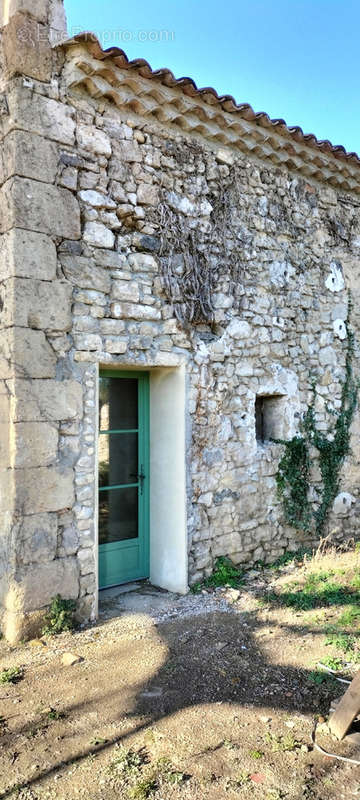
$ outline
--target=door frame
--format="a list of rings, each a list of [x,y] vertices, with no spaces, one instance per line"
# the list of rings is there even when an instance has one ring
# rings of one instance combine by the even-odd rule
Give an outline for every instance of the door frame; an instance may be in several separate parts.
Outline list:
[[[138,380],[138,426],[140,430],[140,420],[143,429],[138,441],[139,451],[139,459],[138,470],[143,463],[146,477],[143,485],[142,500],[139,504],[138,528],[142,535],[142,543],[138,546],[142,548],[142,562],[144,566],[143,574],[129,578],[100,589],[103,589],[150,577],[150,400],[149,371],[122,370],[100,367],[98,378],[105,377],[119,379],[129,378]],[[100,556],[98,536],[98,529],[99,521],[97,512],[97,576],[99,588],[99,566]],[[96,462],[97,484],[97,495],[99,494],[98,479],[98,451]],[[97,415],[99,412],[99,396],[97,402]],[[126,545],[124,539],[124,550]],[[98,428],[98,438],[100,433]],[[133,540],[129,540],[129,545]]]

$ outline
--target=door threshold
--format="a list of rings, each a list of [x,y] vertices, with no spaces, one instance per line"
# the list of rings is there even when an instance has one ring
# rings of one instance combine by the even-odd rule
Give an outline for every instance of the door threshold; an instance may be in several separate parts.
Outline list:
[[[114,585],[110,587],[105,587],[99,590],[99,604],[103,601],[109,600],[122,594],[133,592],[137,590],[142,588],[147,579],[140,579],[140,581],[136,582],[123,583],[118,585]]]

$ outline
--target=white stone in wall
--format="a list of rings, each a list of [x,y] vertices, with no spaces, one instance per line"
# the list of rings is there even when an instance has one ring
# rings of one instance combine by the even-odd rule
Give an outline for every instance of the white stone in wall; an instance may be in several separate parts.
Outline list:
[[[341,492],[336,496],[333,506],[333,512],[338,516],[346,516],[350,512],[352,505],[356,502],[356,498],[348,492]]]
[[[118,337],[111,338],[105,338],[105,351],[116,354],[122,354],[126,352],[127,348],[127,340],[122,339],[122,340]]]
[[[104,133],[98,129],[92,126],[80,124],[77,128],[77,138],[79,146],[96,154],[101,155],[110,156],[112,151],[111,148],[111,143],[109,137]]]
[[[270,280],[273,285],[282,288],[288,284],[291,277],[295,274],[295,270],[291,263],[287,261],[273,261],[269,266],[269,270]]]
[[[74,115],[74,110],[71,106],[34,93],[31,89],[18,85],[8,96],[8,102],[10,113],[9,126],[28,130],[67,145],[73,145],[75,128]]]
[[[23,602],[27,611],[41,608],[49,604],[52,598],[58,593],[63,597],[77,599],[79,590],[78,573],[78,565],[76,559],[68,557],[63,559],[56,559],[46,564],[34,564],[24,569],[18,573],[17,578],[23,589],[24,595]]]
[[[347,337],[347,332],[346,325],[343,319],[335,319],[333,323],[333,327],[335,335],[340,339],[343,340]]]
[[[156,205],[159,200],[159,191],[157,187],[146,183],[138,185],[137,196],[137,202],[142,205]]]
[[[319,354],[319,358],[320,364],[324,366],[331,365],[335,366],[337,363],[337,356],[336,352],[332,347],[328,346],[320,350]]]
[[[227,328],[226,331],[228,335],[237,340],[242,339],[248,340],[251,335],[252,330],[250,325],[244,320],[239,319],[235,317],[230,323]]]
[[[129,265],[133,271],[144,272],[158,272],[158,266],[156,261],[154,257],[148,254],[138,253],[133,253],[128,257],[128,261]]]
[[[74,340],[75,346],[78,350],[93,351],[97,350],[101,350],[102,346],[102,342],[101,337],[95,334],[74,334]]]
[[[186,215],[194,215],[196,212],[196,208],[195,204],[190,201],[186,196],[181,196],[173,192],[168,192],[167,199],[170,206]]]
[[[115,318],[121,318],[137,320],[154,320],[161,319],[161,314],[160,310],[156,309],[151,306],[130,304],[131,303],[112,303],[110,308],[112,316]]]
[[[84,240],[89,244],[101,248],[113,248],[115,240],[115,237],[113,233],[101,223],[97,222],[88,222],[85,224],[84,235]]]
[[[330,273],[325,281],[325,285],[329,290],[333,292],[337,292],[343,290],[345,286],[345,282],[342,268],[340,262],[333,261],[330,265]]]
[[[219,163],[228,165],[232,165],[234,161],[234,155],[230,150],[223,148],[219,148],[217,152],[216,153],[216,158]]]
[[[83,202],[87,203],[96,208],[103,208],[112,209],[116,208],[116,204],[110,197],[103,194],[97,191],[93,190],[84,190],[79,193],[80,198]]]
[[[137,283],[129,281],[113,281],[112,286],[111,295],[112,299],[119,300],[136,303],[139,302],[139,288]]]

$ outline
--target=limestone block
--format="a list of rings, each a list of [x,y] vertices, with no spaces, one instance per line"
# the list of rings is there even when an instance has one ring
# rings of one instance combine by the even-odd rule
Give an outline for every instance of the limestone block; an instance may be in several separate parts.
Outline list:
[[[231,556],[231,554],[240,552],[242,548],[242,543],[240,534],[237,531],[232,533],[228,533],[217,537],[213,540],[211,548],[212,554],[215,557],[223,555]]]
[[[72,555],[76,553],[78,549],[79,545],[79,538],[77,532],[73,526],[69,526],[63,530],[61,538],[61,544],[65,555]]]
[[[5,287],[6,291],[3,311],[0,316],[0,320],[4,326],[14,324],[21,327],[28,327],[36,329],[59,331],[65,331],[70,329],[72,324],[71,311],[71,303],[72,287],[65,282],[55,281],[49,282],[29,279],[15,278],[6,282]]]
[[[94,222],[86,222],[84,230],[84,240],[90,245],[101,248],[113,248],[115,240],[114,234],[103,224],[98,222]]]
[[[320,364],[324,366],[331,365],[336,366],[337,362],[337,358],[336,351],[332,347],[328,346],[320,350],[319,355],[319,360]]]
[[[0,224],[0,231],[5,232],[14,227],[19,227],[25,229],[71,239],[79,239],[81,234],[80,221],[80,212],[78,204],[72,193],[67,189],[24,178],[16,177],[6,181],[1,190],[3,207],[3,213]]]
[[[142,157],[141,150],[136,142],[127,140],[122,140],[114,144],[114,154],[120,162],[142,162]],[[117,177],[114,174],[113,177]]]
[[[139,302],[139,290],[137,282],[123,281],[113,281],[111,293],[111,297],[116,300],[120,300],[137,303]]]
[[[73,257],[60,255],[60,259],[63,270],[66,277],[72,284],[82,288],[88,288],[103,292],[106,294],[110,292],[111,282],[110,276],[105,270],[100,267],[96,267],[93,260],[82,257]]]
[[[247,321],[235,318],[230,322],[227,328],[227,333],[233,338],[237,340],[243,339],[247,342],[250,336],[252,331],[251,327]]]
[[[55,467],[39,467],[35,468],[21,469],[16,470],[15,501],[17,510],[25,514],[32,514],[44,512],[58,511],[67,508],[72,508],[74,501],[73,470],[69,468],[62,471]]]
[[[148,205],[156,205],[159,200],[159,192],[158,187],[148,184],[144,183],[139,185],[137,191],[137,200],[139,204]]]
[[[100,329],[102,334],[116,336],[122,333],[125,329],[125,323],[120,320],[104,319],[100,321]]]
[[[119,181],[112,180],[110,184],[109,190],[110,194],[114,199],[118,203],[126,203],[127,195],[123,187],[122,183],[118,182]]]
[[[126,267],[126,256],[123,254],[116,251],[103,250],[98,248],[94,255],[96,263],[102,266],[110,268],[122,269]]]
[[[348,492],[342,492],[337,495],[334,501],[333,508],[333,512],[338,516],[343,517],[349,515],[352,505],[356,502],[356,498]]]
[[[79,197],[83,202],[88,204],[96,208],[101,208],[112,209],[116,208],[116,203],[108,196],[101,193],[97,191],[91,190],[84,190],[79,192]]]
[[[105,351],[110,353],[119,354],[125,353],[127,349],[127,340],[117,337],[112,338],[105,338]]]
[[[84,548],[78,551],[78,559],[80,567],[80,571],[81,575],[84,575],[93,573],[95,569],[94,557],[94,553],[93,548]]]
[[[24,564],[44,562],[52,561],[56,556],[57,544],[57,514],[52,514],[44,513],[42,514],[35,514],[27,517],[23,517],[19,523],[17,523],[15,534],[16,538],[16,547],[18,562]]]
[[[37,20],[43,23],[46,23],[48,19],[48,0],[10,0],[9,5],[9,18],[18,12],[22,12],[29,14]],[[4,20],[4,25],[8,20]]]
[[[179,211],[185,215],[195,215],[196,211],[196,207],[194,203],[189,200],[185,195],[179,195],[172,191],[168,193],[167,197],[169,205],[174,209]]]
[[[219,148],[217,152],[216,153],[216,159],[219,163],[228,165],[232,165],[234,161],[234,154],[228,149],[223,148]]]
[[[45,466],[52,464],[56,461],[58,441],[58,433],[55,427],[45,422],[19,422],[14,424],[12,440],[13,442],[13,466],[19,468]]]
[[[104,155],[108,157],[111,155],[111,143],[109,137],[104,133],[94,127],[82,124],[77,126],[77,140],[80,147],[98,155]]]
[[[102,341],[100,336],[95,334],[74,334],[74,342],[76,349],[81,350],[87,350],[92,351],[97,350],[101,350],[102,346]]]
[[[49,139],[68,145],[74,145],[75,123],[73,118],[75,111],[71,106],[33,92],[22,85],[18,85],[8,94],[9,116],[6,122],[7,130],[11,130],[15,128],[31,131]]]
[[[29,329],[16,327],[10,330],[1,331],[0,346],[1,367],[7,373],[1,377],[11,378],[14,374],[20,377],[37,378],[51,378],[55,376],[55,371],[56,357],[43,332]]]
[[[40,81],[50,81],[52,70],[52,52],[49,44],[48,27],[18,11],[10,20],[3,31],[2,37],[5,67],[8,76],[20,74],[28,76]]]
[[[62,172],[58,180],[59,185],[63,186],[69,189],[76,190],[78,182],[78,170],[73,167],[66,167]]]
[[[18,130],[12,130],[4,139],[1,150],[0,171],[0,180],[1,184],[14,175],[18,175],[53,184],[57,173],[58,163],[58,152],[56,144],[36,134]]]
[[[51,600],[56,594],[60,594],[63,598],[76,599],[79,593],[79,579],[77,562],[75,558],[68,557],[61,559],[56,559],[48,563],[36,564],[30,566],[18,572],[16,578],[23,588],[23,607],[25,611],[30,611],[42,608],[50,604]]]
[[[116,318],[121,318],[139,320],[154,320],[161,319],[161,311],[151,306],[130,304],[131,303],[112,303],[110,307],[111,315]]]
[[[4,512],[13,511],[14,483],[14,470],[10,469],[0,469],[0,510],[3,516]]]
[[[129,265],[133,271],[138,272],[158,272],[158,265],[154,257],[147,253],[134,253],[129,256],[128,261]]]
[[[65,9],[63,0],[50,0],[49,15],[49,23],[51,30],[52,34],[51,41],[53,41],[54,32],[58,34],[55,41],[59,41],[59,34],[62,35],[60,38],[67,38],[67,26]]]
[[[12,276],[53,280],[56,276],[56,247],[50,238],[42,234],[16,228],[3,235],[0,239],[0,281]]]

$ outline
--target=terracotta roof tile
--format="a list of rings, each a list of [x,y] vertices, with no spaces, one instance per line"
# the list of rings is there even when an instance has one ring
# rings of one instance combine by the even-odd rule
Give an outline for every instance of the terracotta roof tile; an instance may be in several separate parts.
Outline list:
[[[305,134],[300,126],[287,126],[283,119],[272,119],[264,112],[254,112],[253,108],[247,103],[237,104],[234,98],[230,95],[219,95],[213,87],[198,88],[194,80],[188,77],[175,78],[174,74],[167,68],[153,70],[147,61],[141,58],[130,60],[122,49],[113,46],[104,51],[94,33],[83,32],[70,39],[63,42],[58,46],[67,49],[76,44],[85,44],[88,51],[93,59],[102,61],[111,60],[114,65],[124,70],[133,71],[143,78],[155,81],[167,87],[180,89],[184,95],[193,98],[201,98],[207,105],[218,106],[225,112],[233,114],[262,128],[276,131],[287,138],[287,152],[289,152],[289,137],[298,144],[302,144],[354,165],[359,166],[360,158],[355,152],[347,152],[342,145],[334,145],[328,140],[318,140],[314,134]]]

